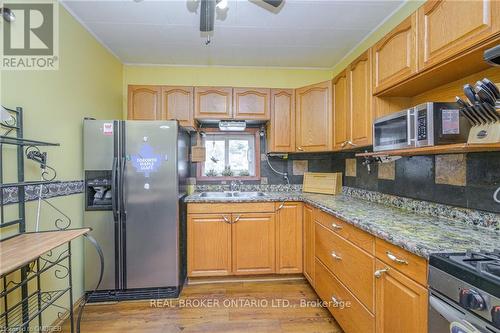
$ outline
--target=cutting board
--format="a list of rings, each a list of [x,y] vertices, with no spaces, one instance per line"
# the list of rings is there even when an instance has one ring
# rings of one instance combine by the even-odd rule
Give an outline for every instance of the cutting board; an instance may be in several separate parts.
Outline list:
[[[328,194],[340,194],[342,191],[342,173],[319,173],[307,172],[304,173],[303,188],[303,192],[315,193]]]

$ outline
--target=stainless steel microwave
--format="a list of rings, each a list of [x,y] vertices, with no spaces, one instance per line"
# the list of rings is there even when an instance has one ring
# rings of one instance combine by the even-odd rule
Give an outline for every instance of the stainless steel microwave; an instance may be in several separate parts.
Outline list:
[[[468,135],[471,125],[467,119],[460,113],[458,104],[454,103],[436,102],[430,102],[421,104],[411,108],[376,119],[373,126],[373,137],[374,151],[379,151],[420,147],[467,142]]]

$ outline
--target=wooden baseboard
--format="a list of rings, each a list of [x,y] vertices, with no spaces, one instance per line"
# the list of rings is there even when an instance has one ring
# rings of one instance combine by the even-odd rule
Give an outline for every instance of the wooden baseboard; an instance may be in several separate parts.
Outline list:
[[[269,275],[259,275],[237,276],[228,276],[206,277],[194,277],[188,278],[187,284],[190,285],[202,284],[223,283],[253,282],[285,281],[298,280],[303,280],[306,278],[301,274],[271,274]]]

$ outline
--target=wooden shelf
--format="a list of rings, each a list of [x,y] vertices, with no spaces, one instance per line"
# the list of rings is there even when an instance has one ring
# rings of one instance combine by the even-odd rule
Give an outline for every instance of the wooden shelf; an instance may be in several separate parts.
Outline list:
[[[417,148],[394,150],[374,152],[359,153],[354,156],[359,157],[403,156],[431,155],[442,154],[451,154],[466,153],[477,152],[500,151],[500,143],[490,144],[469,144],[465,143],[463,144],[453,144],[436,146]]]
[[[63,230],[42,232],[24,233],[5,240],[0,242],[0,276],[10,273],[28,264],[45,253],[53,249],[89,232],[91,228],[81,228],[79,229]]]

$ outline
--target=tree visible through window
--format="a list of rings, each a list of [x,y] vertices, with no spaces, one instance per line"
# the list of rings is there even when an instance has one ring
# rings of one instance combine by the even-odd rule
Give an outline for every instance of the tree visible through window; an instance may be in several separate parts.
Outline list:
[[[255,133],[247,132],[208,132],[204,139],[204,145],[206,149],[206,160],[203,164],[198,176],[203,178],[207,177],[211,178],[218,177],[230,178],[249,177],[253,178],[258,177],[256,163],[258,157],[257,153],[259,149],[256,146],[257,137]]]

